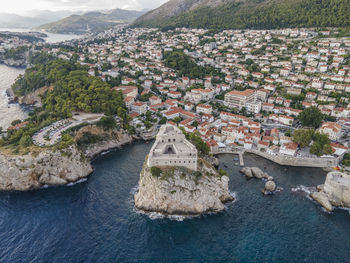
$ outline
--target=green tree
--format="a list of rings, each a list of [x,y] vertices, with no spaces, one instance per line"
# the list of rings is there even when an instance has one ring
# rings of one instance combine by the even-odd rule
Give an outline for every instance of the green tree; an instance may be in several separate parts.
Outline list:
[[[333,153],[332,148],[330,145],[331,144],[325,144],[323,148],[323,154],[326,155],[331,155]]]
[[[330,144],[330,140],[327,134],[323,134],[323,133],[316,132],[313,137],[314,141],[316,141],[320,143],[321,145]]]
[[[323,119],[323,115],[318,108],[313,106],[306,109],[300,113],[299,118],[303,126],[317,128],[321,125]]]
[[[313,137],[314,131],[315,130],[298,129],[300,130],[295,130],[293,134],[293,142],[297,143],[301,148],[307,147],[311,142]]]
[[[99,127],[106,131],[114,129],[117,127],[117,124],[114,118],[115,117],[109,116],[104,116],[96,123],[97,127]]]
[[[220,176],[227,176],[227,171],[223,169],[219,169],[219,171],[218,171]]]
[[[32,145],[32,140],[31,136],[27,135],[23,135],[19,142],[20,146],[24,147],[28,147]]]
[[[310,149],[310,153],[315,154],[313,155],[321,156],[322,154],[322,145],[318,142],[314,142],[311,147]]]
[[[152,176],[156,177],[160,177],[161,173],[162,172],[160,168],[154,166],[152,167],[151,168],[151,172]]]

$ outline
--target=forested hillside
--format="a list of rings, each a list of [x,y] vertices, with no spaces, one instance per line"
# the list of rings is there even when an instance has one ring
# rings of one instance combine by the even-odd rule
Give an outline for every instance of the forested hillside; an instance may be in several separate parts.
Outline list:
[[[87,73],[87,68],[74,62],[56,59],[44,64],[38,64],[31,68],[26,70],[26,73],[15,82],[12,88],[17,95],[24,95],[44,86],[53,86],[52,91],[48,91],[43,98],[43,109],[53,115],[63,117],[67,117],[71,116],[72,111],[80,111],[98,113],[103,113],[110,115],[120,113],[125,111],[125,106],[122,95],[117,93],[111,89],[110,85],[103,81],[99,77],[91,76]]]
[[[177,15],[165,17],[158,13],[151,18],[149,14],[146,19],[142,17],[136,21],[135,26],[145,26],[160,27],[164,29],[179,27],[206,28],[225,29],[241,29],[245,28],[260,29],[264,29],[294,27],[346,27],[350,26],[350,0],[246,0],[242,1],[232,0],[227,0],[218,6],[210,6],[207,1],[202,0],[203,4],[199,4],[194,8],[188,9]]]

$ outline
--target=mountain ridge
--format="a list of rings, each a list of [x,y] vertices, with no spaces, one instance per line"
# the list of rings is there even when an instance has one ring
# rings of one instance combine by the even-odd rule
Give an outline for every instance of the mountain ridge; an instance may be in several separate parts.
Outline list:
[[[247,28],[258,29],[268,29],[290,27],[345,27],[350,26],[350,0],[171,0],[158,8],[147,13],[136,20],[132,26],[137,27],[159,27],[165,29],[171,29],[177,27],[203,28],[216,29],[243,29]]]
[[[71,15],[60,20],[50,23],[39,26],[38,29],[53,33],[57,33],[68,34],[72,33],[77,34],[82,34],[90,32],[98,32],[102,31],[119,23],[130,23],[138,17],[144,14],[147,11],[141,11],[118,9],[107,10],[103,12],[101,11],[92,11],[85,13],[81,15]]]

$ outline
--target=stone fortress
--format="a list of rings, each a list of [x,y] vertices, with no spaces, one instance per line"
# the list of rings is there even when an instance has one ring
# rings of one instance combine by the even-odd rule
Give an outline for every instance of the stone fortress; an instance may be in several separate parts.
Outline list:
[[[178,166],[185,167],[192,170],[197,171],[197,157],[198,153],[196,147],[187,140],[184,135],[180,129],[170,124],[166,124],[161,127],[154,144],[151,149],[149,154],[147,163],[148,167],[157,166]]]
[[[311,197],[318,202],[328,211],[333,211],[334,207],[333,206],[337,207],[350,208],[350,174],[344,173],[338,171],[334,171],[328,173],[324,184],[317,186],[317,191],[310,194]]]

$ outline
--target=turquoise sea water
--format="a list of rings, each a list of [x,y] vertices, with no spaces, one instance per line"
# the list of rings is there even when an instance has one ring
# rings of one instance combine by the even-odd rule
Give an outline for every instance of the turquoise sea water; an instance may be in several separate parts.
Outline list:
[[[237,194],[237,201],[228,205],[224,212],[188,220],[178,221],[166,219],[151,219],[147,216],[136,212],[133,206],[133,195],[144,159],[152,144],[136,143],[125,148],[102,156],[93,162],[95,172],[84,182],[70,186],[58,187],[23,193],[0,193],[0,262],[348,262],[350,257],[350,216],[348,211],[338,210],[331,214],[327,214],[301,192],[292,192],[291,188],[299,186],[314,186],[324,181],[325,174],[321,169],[290,168],[282,167],[260,158],[250,155],[245,156],[246,166],[258,166],[276,178],[277,185],[285,189],[281,192],[268,197],[261,194],[264,183],[258,180],[248,180],[237,171],[241,168],[234,166],[233,155],[224,155],[220,157],[221,164],[230,173],[230,190]]]

